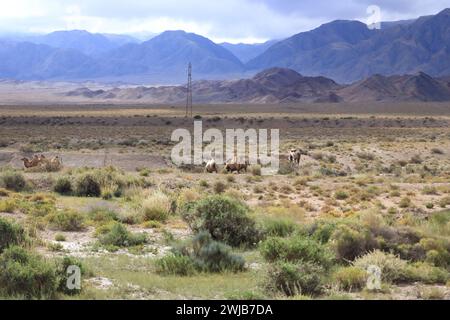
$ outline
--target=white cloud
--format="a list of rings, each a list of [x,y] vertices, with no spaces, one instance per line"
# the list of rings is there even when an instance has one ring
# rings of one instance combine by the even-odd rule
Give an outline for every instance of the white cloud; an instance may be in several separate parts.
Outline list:
[[[84,29],[93,32],[124,33],[157,33],[167,30],[180,29],[201,34],[217,41],[248,42],[287,37],[293,34],[311,29],[323,23],[337,19],[358,19],[363,21],[367,19],[366,8],[373,2],[381,7],[383,20],[391,20],[412,18],[422,15],[433,14],[450,5],[450,0],[347,0],[344,4],[338,1],[324,0],[226,0],[219,1],[203,0],[50,0],[0,0],[0,31],[39,32],[49,32],[57,30]]]

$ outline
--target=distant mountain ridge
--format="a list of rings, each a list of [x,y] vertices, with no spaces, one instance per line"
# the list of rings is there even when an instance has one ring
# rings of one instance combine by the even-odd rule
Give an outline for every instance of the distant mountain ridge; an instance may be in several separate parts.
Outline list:
[[[185,83],[188,62],[193,64],[194,79],[232,79],[247,78],[261,71],[275,67],[291,69],[311,77],[323,76],[345,84],[357,82],[377,74],[388,77],[394,75],[425,73],[433,77],[442,77],[450,75],[450,8],[435,15],[405,21],[383,22],[381,30],[371,30],[362,22],[339,20],[331,22],[310,31],[300,33],[283,40],[251,45],[217,44],[202,36],[182,31],[167,31],[142,43],[128,36],[101,34],[92,34],[83,30],[59,31],[41,36],[18,36],[16,40],[12,37],[0,41],[0,79],[70,81],[124,82],[161,84],[166,83]]]
[[[422,17],[413,21],[402,22],[377,30],[369,30],[365,24],[354,21],[335,21],[321,26],[314,30],[298,34],[279,42],[257,57],[249,61],[246,65],[249,69],[259,70],[276,66],[290,68],[305,74],[326,76],[334,79],[339,82],[353,82],[377,74],[389,75],[400,74],[412,74],[423,71],[434,76],[449,75],[450,69],[450,8],[435,15]]]
[[[424,73],[419,73],[414,75],[394,76],[387,77],[380,75],[375,75],[350,85],[341,85],[330,79],[323,77],[305,77],[293,70],[282,68],[272,68],[260,72],[252,78],[248,79],[217,81],[196,81],[193,85],[193,94],[195,103],[262,103],[315,102],[328,103],[351,102],[373,102],[446,101],[450,101],[450,86],[445,80],[435,79]],[[81,88],[65,93],[66,97],[79,97],[98,100],[139,101],[150,103],[184,103],[186,94],[186,88],[182,86],[144,87],[132,88],[116,88],[109,90],[91,90],[87,88]]]

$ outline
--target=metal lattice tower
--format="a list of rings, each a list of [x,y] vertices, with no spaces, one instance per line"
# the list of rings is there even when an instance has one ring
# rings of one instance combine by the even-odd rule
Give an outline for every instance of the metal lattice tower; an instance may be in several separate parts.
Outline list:
[[[192,67],[191,63],[189,63],[188,68],[188,75],[187,90],[186,109],[186,117],[190,116],[191,117],[193,116],[192,97]]]

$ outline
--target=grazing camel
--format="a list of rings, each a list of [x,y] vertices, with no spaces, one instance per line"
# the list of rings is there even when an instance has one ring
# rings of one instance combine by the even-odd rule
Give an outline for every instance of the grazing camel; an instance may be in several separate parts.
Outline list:
[[[218,167],[214,159],[211,159],[206,163],[205,170],[208,173],[214,173],[212,172],[218,173]]]
[[[249,163],[247,160],[243,163],[238,163],[236,157],[234,157],[234,159],[226,164],[225,167],[226,171],[229,172],[236,172],[239,174],[243,169],[246,173],[249,165]]]
[[[25,168],[30,168],[35,167],[39,164],[37,160],[38,159],[34,157],[30,160],[27,158],[25,157],[21,159],[21,162],[22,160]]]
[[[289,162],[293,164],[297,164],[297,166],[300,166],[300,162],[302,154],[303,155],[308,155],[308,152],[304,150],[300,149],[291,149],[288,158],[289,158]]]

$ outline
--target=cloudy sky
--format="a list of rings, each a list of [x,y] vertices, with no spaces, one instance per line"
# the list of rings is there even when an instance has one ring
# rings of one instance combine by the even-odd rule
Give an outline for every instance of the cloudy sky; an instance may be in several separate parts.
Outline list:
[[[381,10],[381,19],[385,21],[414,18],[423,15],[434,14],[450,6],[450,0],[345,0],[341,1],[327,0],[161,0],[0,0],[0,32],[26,32],[41,33],[62,30],[82,29],[94,32],[138,34],[157,33],[167,30],[181,29],[206,36],[217,42],[226,41],[235,42],[259,42],[270,39],[278,39],[317,27],[323,23],[338,19],[355,19],[365,21],[373,15],[366,12],[369,5],[377,5]]]

